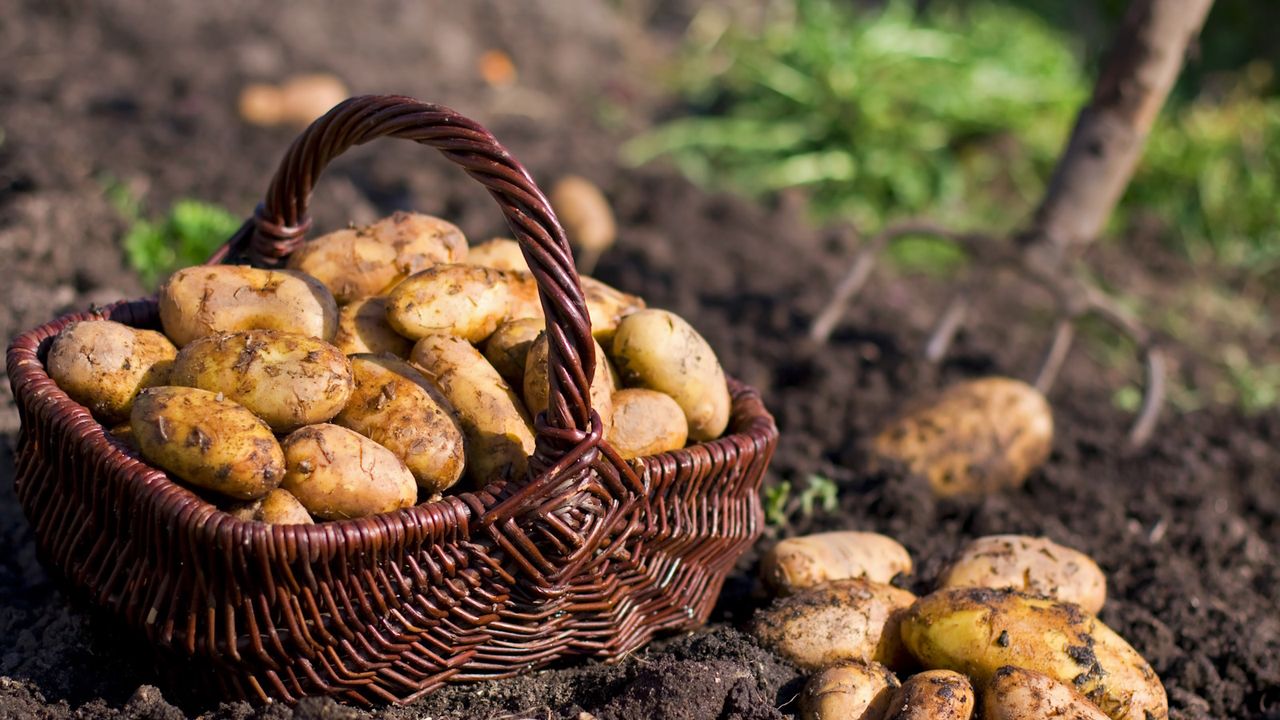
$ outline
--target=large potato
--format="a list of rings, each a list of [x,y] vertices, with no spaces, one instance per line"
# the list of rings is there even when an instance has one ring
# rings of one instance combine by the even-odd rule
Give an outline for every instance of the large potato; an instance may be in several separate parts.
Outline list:
[[[302,426],[331,420],[346,404],[353,390],[352,369],[347,357],[337,348],[322,341],[301,335],[271,330],[250,330],[236,333],[220,333],[199,338],[184,346],[174,362],[171,383],[220,393],[247,408],[266,422],[275,432],[285,433]]]
[[[817,670],[843,661],[878,662],[892,668],[902,667],[907,660],[899,635],[899,626],[903,613],[917,598],[909,592],[892,586],[861,579],[851,579],[829,583],[777,600],[768,608],[757,613],[752,630],[762,644],[803,669]]]
[[[178,350],[166,337],[156,331],[137,329],[114,321],[91,320],[72,323],[64,328],[53,341],[48,355],[47,366],[49,374],[56,384],[74,400],[85,406],[104,423],[116,423],[128,418],[135,397],[142,388],[167,384],[173,360]]]
[[[723,433],[729,421],[731,401],[724,373],[711,347],[687,322],[670,312],[655,309],[637,311],[622,319],[613,338],[612,355],[625,384],[655,390],[671,396],[682,408],[688,422],[688,437],[696,442],[716,439]]]
[[[975,701],[975,696],[971,682],[963,675],[947,670],[933,670],[914,675],[907,679],[893,696],[884,715],[884,720],[968,720],[972,717]]]
[[[912,569],[912,560],[907,550],[893,539],[876,533],[845,531],[823,533],[785,539],[773,547],[761,560],[761,577],[779,594],[786,595],[831,581],[862,577],[874,582],[889,583],[897,574],[909,574]]]
[[[547,409],[549,401],[549,369],[548,365],[549,347],[547,337],[544,332],[531,345],[527,354],[525,370],[523,376],[523,396],[529,416],[535,417]],[[610,431],[613,413],[612,396],[616,388],[608,359],[603,349],[595,343],[596,366],[590,387],[590,399],[592,407],[600,416],[605,434]]]
[[[441,391],[455,410],[466,437],[467,474],[477,486],[482,486],[500,476],[517,477],[526,473],[528,456],[534,451],[534,437],[528,417],[511,388],[476,348],[460,338],[444,335],[429,335],[415,345],[411,359]]]
[[[584,275],[579,278],[590,320],[592,333],[595,338],[605,346],[610,346],[618,325],[622,319],[646,307],[645,302],[642,298],[618,290],[594,278]]]
[[[368,226],[338,230],[305,243],[291,255],[287,266],[313,276],[328,287],[339,303],[346,303],[365,297],[385,293],[408,276],[437,264],[461,262],[467,255],[467,243],[461,231],[451,223],[429,215],[399,211]]]
[[[314,525],[314,520],[299,500],[287,490],[278,487],[269,492],[262,498],[230,508],[228,512],[241,520],[283,525],[298,524]]]
[[[387,356],[356,355],[351,357],[355,386],[349,402],[334,419],[334,423],[355,431],[386,447],[407,466],[419,485],[429,494],[441,492],[455,484],[462,474],[465,462],[464,441],[462,430],[448,402],[422,373],[403,361]]]
[[[900,463],[911,472],[926,478],[940,497],[980,493],[1018,486],[1048,458],[1052,446],[1053,424],[1051,409],[1043,396],[1031,386],[1013,379],[994,377],[961,383],[949,388],[932,404],[909,413],[893,422],[874,438],[872,450],[879,463]]]
[[[838,664],[825,669],[811,677],[806,684],[800,696],[799,703],[801,720],[881,720],[895,692],[900,685],[894,674],[878,663],[867,664],[855,662]]]
[[[470,265],[439,265],[407,278],[388,295],[388,321],[395,330],[406,337],[416,340],[429,335],[452,335],[474,343],[481,342],[495,331],[502,322],[519,317],[513,306],[523,301],[533,276]]]
[[[537,318],[524,318],[504,322],[484,344],[484,356],[504,379],[514,387],[523,387],[523,380],[526,362],[530,347],[545,330],[545,321]]]
[[[138,395],[131,412],[131,427],[140,451],[146,459],[188,483],[238,499],[255,499],[266,494],[280,483],[284,473],[284,458],[281,448],[268,426],[244,407],[215,393],[188,387],[164,386],[145,389]]]
[[[612,419],[605,438],[625,460],[655,455],[683,448],[687,442],[688,424],[682,409],[671,397],[659,392],[641,388],[617,390],[612,397]]]
[[[1148,663],[1115,632],[1074,604],[1029,596],[1015,591],[980,588],[952,588],[936,592],[919,600],[909,611],[901,626],[902,637],[910,652],[927,667],[960,671],[980,684],[988,682],[1000,667],[1010,665],[1040,672],[1060,682],[1071,684],[1114,720],[1162,720],[1169,715],[1165,690]]]
[[[387,321],[387,299],[383,296],[373,296],[353,301],[340,309],[337,332],[333,344],[346,355],[389,353],[398,357],[407,357],[413,345],[410,341],[397,333]]]
[[[271,329],[296,333],[328,341],[333,338],[337,327],[337,303],[324,285],[313,278],[297,272],[259,269],[243,266],[219,265],[190,267],[176,271],[159,289],[159,311],[165,334],[180,347],[197,338],[216,333],[256,329]]]
[[[995,672],[983,693],[983,720],[1042,720],[1048,718],[1064,720],[1107,720],[1107,716],[1082,695],[1069,686],[1040,673],[1011,666],[1003,666]]]
[[[327,520],[362,517],[412,506],[416,502],[417,484],[413,475],[393,452],[361,434],[333,424],[317,424],[298,429],[283,441],[286,464],[286,472],[281,486],[293,494],[310,513]]]
[[[943,573],[939,581],[939,588],[960,587],[1010,588],[1034,595],[1075,603],[1091,614],[1097,614],[1106,601],[1106,579],[1104,573],[1090,557],[1070,548],[1054,543],[1050,539],[1015,535],[998,535],[976,539],[963,548],[957,557]]]
[[[494,238],[485,242],[471,246],[465,263],[499,270],[529,272],[529,268],[518,242],[512,239],[500,238]]]

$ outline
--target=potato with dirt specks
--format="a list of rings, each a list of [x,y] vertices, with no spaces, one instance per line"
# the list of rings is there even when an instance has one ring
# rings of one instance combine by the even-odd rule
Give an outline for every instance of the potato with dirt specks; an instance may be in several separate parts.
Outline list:
[[[471,247],[465,263],[498,270],[511,271],[529,272],[529,267],[518,242],[514,240],[505,238],[494,238]]]
[[[839,663],[810,677],[799,698],[800,720],[881,720],[895,692],[900,685],[895,675],[879,663]]]
[[[1041,720],[1047,718],[1062,720],[1107,720],[1107,716],[1076,690],[1041,673],[1011,666],[1003,666],[997,670],[983,692],[982,720]]]
[[[282,443],[286,462],[286,470],[281,487],[293,494],[311,514],[326,520],[357,518],[409,507],[416,503],[418,485],[412,473],[394,453],[371,439],[346,428],[331,424],[318,424],[301,428],[290,434]]]
[[[233,498],[249,500],[261,497],[279,485],[284,475],[284,457],[280,446],[266,423],[242,406],[215,393],[190,387],[162,386],[144,389],[136,399],[131,412],[130,424],[141,454],[150,462],[164,469],[183,481]]]
[[[545,329],[545,321],[537,318],[523,318],[504,322],[484,344],[484,356],[503,378],[514,387],[523,387],[524,370],[530,348]]]
[[[633,459],[655,455],[683,448],[687,441],[688,425],[682,409],[672,398],[660,392],[639,388],[618,390],[612,397],[612,419],[605,438],[624,459]]]
[[[72,399],[85,406],[102,422],[109,424],[128,419],[134,399],[139,391],[147,387],[167,384],[173,360],[178,351],[167,338],[155,331],[136,328],[110,320],[87,320],[72,323],[63,328],[54,340],[48,354],[47,365],[49,376]]]
[[[454,485],[462,475],[465,462],[464,437],[453,408],[434,385],[417,369],[402,360],[389,356],[355,355],[350,358],[354,379],[354,389],[348,403],[332,421],[367,437],[391,451],[410,471],[420,487],[429,494],[440,492]]]
[[[526,409],[532,418],[547,409],[549,401],[549,347],[547,337],[544,332],[532,344],[526,357],[526,364],[523,376],[523,397]],[[608,364],[608,358],[599,344],[595,343],[596,366],[590,387],[590,399],[592,407],[600,417],[606,435],[610,430],[613,413],[612,396],[616,388],[612,371]]]
[[[337,328],[337,303],[327,288],[316,279],[294,271],[261,269],[244,266],[214,265],[189,267],[176,271],[159,289],[159,313],[165,333],[179,348],[200,337],[220,332],[233,332],[254,329],[269,329],[295,333],[328,341],[333,338]]]
[[[893,539],[877,533],[843,531],[814,534],[782,540],[761,559],[761,576],[779,595],[786,595],[831,581],[862,577],[874,582],[889,583],[897,574],[909,574],[912,570],[912,560],[907,550]]]
[[[387,321],[387,298],[383,296],[373,296],[353,301],[342,307],[339,314],[337,332],[332,344],[346,355],[387,353],[402,358],[407,357],[412,347],[412,342],[398,334]]]
[[[579,279],[590,321],[592,334],[603,346],[610,347],[618,325],[626,317],[645,308],[646,304],[642,298],[619,290],[591,277],[583,275]]]
[[[397,332],[410,339],[417,340],[429,335],[452,335],[476,344],[485,341],[503,321],[529,316],[519,313],[526,306],[530,292],[536,299],[536,287],[532,287],[532,275],[468,265],[439,265],[407,278],[388,295],[387,320]]]
[[[1074,603],[1081,606],[1088,613],[1097,614],[1106,601],[1106,579],[1104,573],[1090,557],[1070,548],[1054,543],[1050,539],[1015,535],[995,535],[976,539],[965,546],[939,578],[938,588],[967,587],[1008,588],[1031,594]]]
[[[261,418],[277,433],[286,433],[305,425],[328,421],[346,405],[353,389],[352,368],[346,356],[334,346],[312,337],[271,330],[250,330],[241,332],[213,334],[199,338],[184,346],[174,361],[171,384],[198,388],[221,394],[245,407]]]
[[[314,525],[314,520],[300,501],[286,489],[278,487],[259,499],[229,508],[228,513],[243,521],[253,521],[281,525]]]
[[[892,697],[883,718],[887,720],[968,720],[972,717],[975,703],[975,695],[970,680],[962,674],[947,670],[933,670],[914,675],[907,679]]]

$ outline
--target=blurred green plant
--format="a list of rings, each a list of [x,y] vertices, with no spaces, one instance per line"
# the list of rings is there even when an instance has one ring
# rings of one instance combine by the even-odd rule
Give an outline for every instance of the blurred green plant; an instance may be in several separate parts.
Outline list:
[[[798,494],[792,498],[793,484],[787,479],[763,489],[764,508],[766,523],[772,526],[782,526],[788,524],[790,516],[797,512],[803,517],[810,517],[817,508],[825,512],[833,512],[838,506],[838,487],[834,481],[822,475],[810,474],[805,480]]]
[[[162,217],[148,218],[143,216],[140,201],[121,183],[107,183],[106,193],[109,200],[130,225],[122,241],[128,263],[138,274],[147,287],[154,288],[159,281],[178,268],[202,263],[238,229],[242,221],[220,206],[192,199],[179,199]]]

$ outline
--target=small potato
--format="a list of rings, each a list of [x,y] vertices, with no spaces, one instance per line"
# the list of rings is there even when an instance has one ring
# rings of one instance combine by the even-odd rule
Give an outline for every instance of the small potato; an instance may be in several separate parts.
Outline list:
[[[471,247],[466,260],[467,264],[475,265],[499,270],[529,272],[529,268],[518,242],[514,240],[505,238],[494,238]]]
[[[460,338],[444,335],[430,335],[418,341],[410,358],[441,391],[455,410],[466,437],[467,474],[478,488],[500,476],[517,477],[526,473],[528,456],[534,452],[534,436],[528,417],[512,389],[476,348]]]
[[[333,338],[337,327],[337,304],[328,289],[314,278],[296,272],[258,269],[245,266],[218,265],[189,267],[176,271],[159,289],[159,311],[165,334],[180,347],[200,337],[216,333],[256,329],[270,329],[295,333],[328,341]]]
[[[1011,666],[1003,666],[996,671],[983,694],[983,720],[1041,720],[1047,718],[1063,720],[1107,720],[1107,716],[1082,695],[1069,686],[1040,673]]]
[[[681,407],[688,422],[688,437],[699,442],[718,438],[725,430],[729,421],[731,400],[724,373],[711,347],[687,322],[670,312],[655,309],[638,311],[626,317],[619,323],[612,345],[612,354],[625,384],[655,390],[671,396]]]
[[[579,176],[566,176],[557,183],[551,192],[550,199],[554,210],[564,227],[568,240],[580,249],[581,263],[589,273],[602,252],[610,247],[616,239],[617,227],[612,209],[601,190],[592,182]]]
[[[231,508],[227,511],[240,520],[282,525],[300,524],[307,525],[314,524],[314,520],[306,509],[292,493],[282,488],[277,488],[267,493],[263,498]]]
[[[414,275],[398,285],[388,296],[388,321],[397,332],[406,337],[416,340],[429,335],[452,335],[474,343],[481,342],[491,335],[502,322],[527,315],[517,315],[513,306],[526,303],[532,276],[469,265],[438,265]],[[536,298],[536,287],[532,291]]]
[[[975,696],[972,685],[966,676],[947,670],[933,670],[910,676],[895,693],[884,716],[884,720],[969,720],[973,715]]]
[[[1051,409],[1043,396],[1031,386],[1013,379],[994,377],[966,382],[948,388],[934,403],[897,419],[874,438],[872,450],[879,463],[896,463],[927,479],[936,494],[943,497],[982,493],[1020,486],[1026,478],[1047,460],[1052,446],[1053,424]]]
[[[608,429],[607,440],[624,459],[634,459],[663,453],[683,448],[687,440],[688,425],[681,407],[670,397],[660,392],[639,388],[620,390],[614,393],[611,400],[613,406],[612,421]]]
[[[128,418],[135,397],[142,388],[167,384],[173,360],[178,351],[169,340],[156,331],[139,329],[109,320],[92,320],[72,323],[64,328],[54,340],[48,354],[47,366],[50,377],[72,399],[85,406],[104,423],[116,423]]]
[[[579,278],[589,316],[593,336],[603,345],[610,347],[617,328],[622,319],[646,307],[645,301],[640,297],[623,292],[589,276],[584,275]]]
[[[912,560],[907,550],[893,539],[876,533],[846,531],[822,533],[782,540],[761,559],[761,576],[779,595],[787,595],[834,580],[863,577],[874,582],[889,583],[897,574],[909,574],[912,570]]]
[[[463,433],[450,404],[421,372],[404,361],[387,356],[356,355],[351,357],[355,386],[349,402],[334,419],[334,423],[352,430],[387,448],[406,465],[419,485],[429,494],[441,492],[455,484],[462,474],[465,460]]]
[[[301,335],[271,330],[251,330],[242,332],[208,335],[189,343],[177,354],[170,383],[220,393],[245,407],[264,420],[275,432],[286,433],[304,425],[328,421],[346,405],[353,388],[351,364],[341,351],[325,342]]]
[[[545,321],[537,318],[525,318],[504,322],[485,343],[484,356],[506,381],[515,387],[522,387],[526,360],[531,346],[543,332],[545,328]]]
[[[548,363],[549,345],[544,332],[532,344],[527,355],[523,381],[523,396],[526,408],[530,416],[535,417],[547,409],[549,401],[549,384]],[[595,351],[597,363],[590,388],[590,398],[592,407],[600,416],[606,436],[610,431],[613,413],[612,395],[616,389],[604,350],[596,342]]]
[[[385,296],[373,296],[353,301],[340,309],[337,332],[333,344],[346,355],[361,354],[378,354],[389,353],[398,357],[407,357],[413,344],[397,333],[386,320],[387,300]]]
[[[467,244],[462,232],[453,224],[429,215],[400,211],[367,227],[342,229],[307,242],[291,255],[287,266],[316,278],[328,288],[341,305],[361,298],[385,293],[407,277],[437,264],[461,262],[467,255]]]
[[[892,698],[900,683],[894,674],[878,663],[863,664],[855,662],[839,664],[825,669],[809,678],[799,698],[800,720],[881,720]]]
[[[131,412],[131,425],[134,437],[144,458],[186,482],[236,499],[255,499],[263,496],[279,484],[284,474],[284,456],[268,425],[245,408],[219,394],[188,387],[163,386],[145,389],[138,395]]]
[[[1106,577],[1096,563],[1087,555],[1044,538],[1015,535],[997,535],[980,538],[969,543],[943,573],[938,584],[939,588],[968,587],[1009,588],[1031,594],[1074,603],[1090,614],[1097,614],[1106,601]]]
[[[333,424],[317,424],[298,429],[287,437],[282,444],[286,461],[286,472],[281,486],[293,494],[310,513],[327,520],[357,518],[413,506],[417,497],[417,484],[413,475],[393,452],[359,433]]]
[[[1042,673],[1055,680],[1072,685],[1113,720],[1163,720],[1168,717],[1168,701],[1163,686],[1149,664],[1115,632],[1076,605],[1022,594],[1015,591],[980,588],[949,588],[919,599],[902,620],[901,635],[907,647],[926,667],[959,671],[981,684],[989,682],[1000,667],[1011,665]]]
[[[898,629],[904,611],[917,599],[909,591],[863,579],[851,579],[832,582],[777,600],[768,608],[757,613],[752,631],[763,644],[802,669],[817,670],[843,661],[878,662],[892,668],[903,667],[908,659],[902,647]]]

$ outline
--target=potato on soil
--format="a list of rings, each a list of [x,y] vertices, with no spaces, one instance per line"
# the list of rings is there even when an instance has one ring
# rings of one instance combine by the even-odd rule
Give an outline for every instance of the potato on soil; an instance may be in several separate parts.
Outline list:
[[[640,297],[623,292],[589,276],[584,275],[579,278],[589,316],[593,336],[604,346],[610,347],[617,328],[622,319],[646,307],[645,301]]]
[[[309,512],[323,519],[332,520],[362,517],[413,506],[417,497],[417,484],[412,473],[394,453],[371,439],[346,428],[331,424],[319,424],[300,428],[288,436],[282,443],[286,462],[286,472],[281,486],[294,495]]]
[[[484,356],[504,379],[514,387],[523,387],[523,381],[525,365],[530,347],[545,330],[545,321],[537,318],[524,318],[504,322],[484,344]]]
[[[244,407],[215,393],[189,387],[164,386],[145,389],[138,395],[131,412],[131,427],[142,456],[185,482],[238,499],[253,499],[261,497],[280,484],[284,473],[283,451],[268,426]]]
[[[518,242],[514,240],[505,238],[494,238],[473,246],[469,250],[466,263],[498,270],[511,271],[529,272],[529,268]]]
[[[900,683],[894,674],[878,663],[867,664],[856,662],[833,665],[810,677],[799,698],[800,720],[881,720],[892,698]]]
[[[1038,672],[1010,666],[1003,666],[997,670],[983,692],[982,707],[982,720],[1041,720],[1047,718],[1063,720],[1107,720],[1107,716],[1082,695],[1071,687]]]
[[[909,592],[892,586],[861,579],[851,579],[829,583],[777,600],[768,608],[757,613],[753,623],[753,633],[763,644],[801,668],[814,670],[847,661],[878,662],[890,668],[902,668],[908,661],[899,636],[899,626],[904,611],[917,599]]]
[[[528,456],[534,451],[534,436],[527,414],[512,389],[477,349],[461,338],[444,335],[431,335],[421,339],[414,347],[411,359],[441,391],[455,410],[466,437],[467,474],[476,486],[482,486],[500,476],[517,477],[526,473]]]
[[[972,717],[975,703],[975,694],[969,679],[961,674],[947,670],[933,670],[914,675],[907,679],[895,693],[884,715],[884,720],[968,720]]]
[[[419,486],[429,493],[441,492],[455,484],[462,474],[465,461],[464,440],[461,428],[449,403],[421,372],[404,361],[389,356],[355,355],[350,358],[353,370],[354,388],[351,398],[333,422],[356,432],[387,448],[409,469]]]
[[[337,329],[337,305],[331,293],[318,280],[294,271],[257,269],[245,266],[219,265],[190,267],[176,271],[159,289],[159,311],[165,334],[180,347],[200,337],[220,332],[232,332],[254,329],[269,329],[295,333],[328,341],[332,339]]]
[[[536,287],[532,286],[532,276],[524,274],[469,265],[439,265],[405,279],[389,294],[387,315],[390,325],[403,336],[416,340],[429,335],[452,335],[474,343],[482,342],[504,321],[528,316],[519,314],[516,306],[526,304],[530,291],[536,299]]]
[[[156,331],[140,329],[109,320],[90,320],[71,323],[62,330],[54,340],[48,354],[47,367],[51,379],[75,401],[85,406],[101,421],[109,424],[127,420],[135,397],[142,388],[167,384],[173,360],[178,351],[168,339]]]
[[[842,531],[816,534],[782,540],[762,558],[760,570],[762,578],[780,595],[786,595],[834,580],[863,577],[874,582],[889,583],[897,574],[909,574],[912,570],[912,560],[906,549],[893,539],[880,534],[865,532]]]
[[[573,245],[581,249],[584,259],[590,258],[589,264],[594,264],[596,257],[613,244],[617,234],[617,226],[612,209],[601,190],[593,182],[578,176],[566,176],[556,183],[550,195],[552,206],[564,228],[568,239]]]
[[[699,442],[718,438],[724,431],[729,421],[731,401],[724,373],[711,347],[687,322],[670,312],[654,309],[638,311],[625,317],[619,324],[612,345],[612,355],[625,385],[642,387],[668,394],[680,405],[688,422],[688,437]]]
[[[301,426],[330,420],[347,404],[353,388],[351,363],[342,352],[328,343],[306,336],[271,330],[251,330],[204,336],[184,346],[174,362],[171,383],[220,393],[245,407],[264,420],[276,433],[286,433]]]
[[[361,354],[380,354],[387,353],[403,358],[408,356],[413,344],[394,330],[387,321],[387,300],[385,296],[373,296],[353,301],[340,309],[337,332],[333,344],[346,355]]]
[[[939,579],[939,588],[967,587],[1010,588],[1034,595],[1075,603],[1091,614],[1097,614],[1106,600],[1106,579],[1104,573],[1090,557],[1070,548],[1054,543],[1050,539],[1015,535],[997,535],[976,539],[965,546]]]
[[[1045,398],[1031,386],[1013,379],[995,377],[965,382],[948,388],[934,403],[911,412],[894,421],[874,438],[872,450],[879,464],[901,464],[911,473],[925,477],[937,495],[942,497],[989,492],[1018,486],[1048,459],[1052,446],[1053,422],[1051,410]]]
[[[534,417],[547,409],[549,400],[549,374],[548,361],[549,347],[547,337],[544,332],[531,345],[526,357],[526,364],[523,376],[523,397],[529,416]],[[590,399],[592,407],[600,416],[606,435],[609,431],[612,423],[613,410],[612,396],[616,388],[607,355],[597,342],[595,346],[596,366],[590,389]]]
[[[260,499],[229,508],[228,512],[240,520],[282,525],[314,524],[314,520],[299,500],[287,490],[277,487]]]
[[[1168,716],[1168,703],[1162,683],[1144,659],[1116,633],[1075,604],[1029,596],[1015,591],[980,588],[952,588],[936,592],[919,600],[908,612],[902,624],[902,638],[912,654],[927,667],[960,671],[980,684],[988,683],[999,668],[1010,665],[1036,671],[1074,687],[1114,720],[1162,720]]]
[[[316,278],[330,290],[341,305],[361,298],[385,293],[409,276],[438,264],[457,263],[466,258],[468,249],[464,235],[456,226],[434,216],[400,211],[365,227],[342,229],[306,242],[289,257],[288,266]]]
[[[670,397],[660,392],[639,388],[616,391],[612,397],[612,420],[605,438],[625,460],[655,455],[683,448],[687,441],[688,425],[681,407]]]

